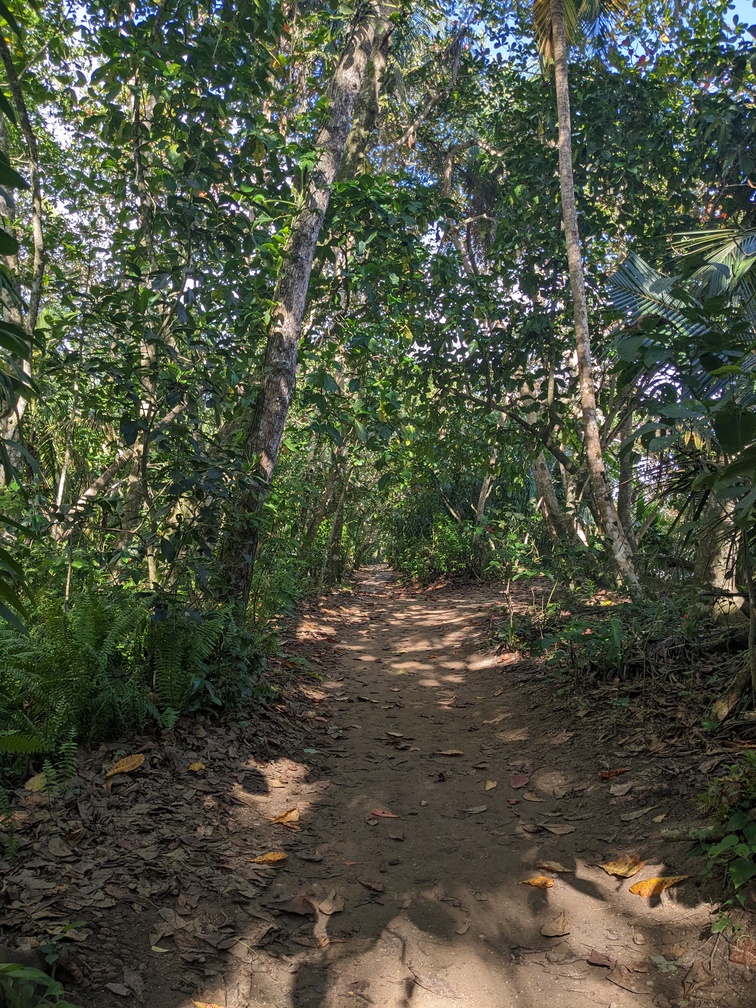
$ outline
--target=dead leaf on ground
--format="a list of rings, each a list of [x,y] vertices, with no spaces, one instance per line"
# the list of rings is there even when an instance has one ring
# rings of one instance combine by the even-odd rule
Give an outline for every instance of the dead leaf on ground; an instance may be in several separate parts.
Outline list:
[[[542,802],[545,800],[533,790],[523,792],[522,798],[525,800],[532,802]]]
[[[562,865],[560,862],[548,860],[543,860],[538,862],[536,867],[559,873],[572,873],[573,869],[568,868]]]
[[[629,855],[598,865],[608,874],[624,878],[628,878],[634,876],[643,867],[644,863],[641,859],[633,855]]]
[[[731,944],[729,950],[728,957],[730,961],[739,964],[752,968],[756,967],[756,939],[743,935]]]
[[[664,813],[653,818],[652,822],[659,823],[663,822],[666,817],[667,813]]]
[[[197,773],[207,769],[204,763],[200,761],[197,761],[192,763],[188,766],[188,770],[191,772]]]
[[[397,841],[402,841],[405,839],[405,835],[403,831],[396,830],[392,831],[390,829],[387,833],[388,838]]]
[[[607,780],[631,771],[632,768],[626,767],[612,770],[603,770],[598,773],[599,778]]]
[[[487,811],[488,805],[480,805],[472,807],[465,808],[461,808],[459,812],[469,815],[475,815],[480,814]]]
[[[124,757],[111,766],[105,775],[106,780],[117,774],[132,772],[142,766],[145,760],[144,754],[140,753]]]
[[[337,894],[335,888],[324,900],[317,904],[317,909],[327,916],[331,916],[333,914],[344,910],[345,902],[343,897]]]
[[[219,1005],[216,1003],[210,1003],[193,1000],[192,1003],[196,1008],[224,1008],[224,1006]]]
[[[467,920],[460,924],[455,927],[455,933],[459,935],[463,935],[469,930],[471,921]]]
[[[591,949],[590,953],[586,961],[591,965],[609,968],[610,970],[615,964],[616,960],[606,954],[595,949]]]
[[[647,983],[640,974],[640,976],[627,967],[616,962],[608,974],[607,973],[606,979],[625,990],[634,993],[642,994],[647,993],[648,989]]]
[[[127,997],[131,996],[132,992],[131,988],[130,988],[124,984],[120,983],[109,982],[104,985],[107,990],[122,997]]]
[[[539,888],[551,888],[554,884],[554,879],[548,877],[543,875],[534,875],[522,881],[517,884],[524,884]]]
[[[381,893],[385,891],[385,886],[379,882],[360,877],[356,880],[373,892]]]
[[[709,972],[701,960],[696,960],[690,967],[683,980],[683,991],[687,997],[698,992],[700,988],[712,981],[714,978],[713,974]]]
[[[633,781],[621,784],[617,784],[610,786],[610,794],[615,797],[621,797],[626,795],[633,789]]]
[[[298,808],[294,807],[269,820],[270,824],[279,824],[298,832],[301,828],[298,824],[300,820],[300,814]]]
[[[399,816],[389,811],[385,810],[376,810],[371,811],[371,815],[380,818],[391,818],[395,819],[400,817]]]
[[[27,780],[24,785],[25,790],[31,793],[37,793],[44,789],[47,783],[47,778],[45,773],[41,772],[36,774]]]
[[[654,807],[652,806],[619,815],[620,820],[627,822],[632,821],[641,817],[651,811]]]
[[[486,780],[484,790],[487,791],[491,791],[497,787],[497,781],[489,779],[490,780]]]
[[[281,851],[269,851],[252,859],[253,863],[265,865],[270,865],[280,863],[288,858],[288,854]]]
[[[629,891],[634,894],[647,898],[657,895],[672,886],[690,877],[689,875],[677,875],[679,876],[655,877],[641,881],[630,887]]]
[[[299,915],[309,915],[315,913],[315,907],[309,898],[300,894],[287,899],[272,901],[265,904],[270,908],[276,910]]]
[[[576,831],[576,827],[568,824],[544,824],[541,826],[553,834],[558,835],[566,835]]]
[[[520,773],[514,773],[510,775],[509,780],[510,787],[514,789],[520,789],[526,787],[529,782],[529,778],[527,775]]]
[[[443,751],[438,751],[431,754],[431,755],[436,756],[459,757],[464,755],[463,751],[458,749],[450,749]]]
[[[546,937],[563,937],[570,933],[570,926],[564,911],[555,918],[540,928],[540,933]]]

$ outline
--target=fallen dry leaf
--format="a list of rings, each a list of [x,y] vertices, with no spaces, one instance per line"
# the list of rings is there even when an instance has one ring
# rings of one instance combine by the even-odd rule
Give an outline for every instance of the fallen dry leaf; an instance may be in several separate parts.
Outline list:
[[[280,824],[292,830],[296,831],[300,830],[299,822],[300,818],[300,814],[298,808],[294,807],[269,820],[270,824]]]
[[[545,860],[537,862],[537,867],[542,869],[560,873],[570,873],[574,870],[566,867],[556,861]]]
[[[389,811],[385,810],[373,810],[370,815],[381,818],[399,818],[399,816]]]
[[[145,760],[144,754],[140,753],[124,757],[111,766],[105,775],[105,780],[117,774],[132,772],[142,766]]]
[[[655,877],[645,880],[639,882],[630,887],[630,892],[639,896],[648,898],[659,894],[668,888],[690,877],[689,875],[677,875],[679,876],[659,877]]]
[[[568,824],[546,824],[542,824],[543,828],[556,835],[566,835],[576,831],[576,827]]]
[[[523,792],[522,796],[524,800],[535,802],[542,802],[545,800],[533,790]]]
[[[602,779],[612,779],[612,778],[625,773],[630,772],[631,768],[627,767],[611,770],[605,770],[599,771],[598,776]]]
[[[522,881],[517,884],[524,884],[539,888],[551,888],[554,884],[554,879],[541,875],[534,875]]]
[[[376,892],[385,892],[385,887],[382,883],[364,878],[361,877],[356,880],[370,890]]]
[[[610,786],[610,794],[615,797],[621,797],[626,795],[633,789],[633,782],[627,782],[622,784],[617,784]]]
[[[626,822],[635,820],[643,816],[653,809],[653,806],[622,814],[619,818]]]
[[[642,975],[639,976],[627,967],[616,962],[608,974],[607,973],[606,979],[625,990],[634,993],[642,994],[646,993],[648,989],[647,984]]]
[[[45,773],[41,772],[36,774],[27,780],[24,785],[25,790],[32,793],[37,793],[44,789],[47,783],[47,779]]]
[[[216,1003],[209,1003],[193,1000],[192,1002],[195,1008],[224,1008],[224,1006],[219,1005]]]
[[[480,806],[469,807],[460,809],[460,812],[470,815],[475,815],[480,814],[487,811],[488,805],[478,805]]]
[[[151,945],[151,951],[155,953],[166,953],[170,952],[170,949],[164,948],[157,945]]]
[[[570,926],[563,911],[557,917],[540,928],[540,933],[546,937],[562,937],[570,933]]]
[[[666,817],[667,813],[664,813],[653,818],[652,822],[659,823],[663,822]]]
[[[324,900],[317,904],[317,909],[327,916],[331,916],[333,914],[344,910],[345,903],[343,897],[337,894],[335,888]]]
[[[206,769],[205,764],[200,761],[191,763],[188,767],[188,770],[195,773],[200,772]]]
[[[756,967],[756,939],[750,937],[746,935],[742,935],[730,945],[729,950],[728,957],[730,961],[739,964],[752,968]]]
[[[626,878],[632,877],[643,867],[644,863],[641,859],[633,855],[628,855],[614,860],[610,862],[599,865],[604,871],[611,875]]]
[[[526,787],[529,782],[529,778],[527,775],[520,773],[512,773],[509,778],[509,784],[514,789],[520,789]]]
[[[489,779],[485,783],[485,791],[489,791],[495,789],[497,786],[497,781]]]
[[[288,854],[281,851],[269,851],[252,859],[253,863],[265,865],[270,865],[280,863],[288,858]]]
[[[608,955],[595,949],[591,949],[589,956],[587,958],[587,962],[591,965],[605,967],[611,969],[615,964],[616,960],[612,958]]]
[[[464,755],[463,751],[458,749],[451,749],[443,751],[438,751],[431,754],[437,756],[459,757]]]
[[[130,997],[132,994],[132,990],[124,984],[111,982],[105,984],[106,989],[115,994],[122,997]]]
[[[266,904],[269,908],[299,915],[309,915],[315,913],[315,908],[310,899],[302,895],[297,895],[288,899],[278,900],[270,902]]]
[[[438,996],[453,999],[459,999],[460,995],[443,980],[439,977],[426,974],[416,969],[410,964],[407,965],[414,978],[416,985]]]

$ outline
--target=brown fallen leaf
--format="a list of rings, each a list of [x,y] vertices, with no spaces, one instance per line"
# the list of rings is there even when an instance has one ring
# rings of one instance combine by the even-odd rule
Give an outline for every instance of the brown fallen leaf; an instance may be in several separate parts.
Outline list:
[[[387,833],[388,838],[397,841],[404,841],[405,835],[403,831],[395,830],[389,830]]]
[[[487,791],[491,791],[497,787],[497,781],[490,779],[486,780],[484,790]]]
[[[609,968],[610,970],[615,964],[616,960],[612,958],[608,955],[595,949],[591,949],[590,953],[586,961],[591,965]]]
[[[706,985],[714,979],[714,975],[707,970],[704,964],[701,960],[695,960],[683,979],[683,992],[688,997],[699,992],[700,988]]]
[[[529,782],[529,778],[527,775],[520,773],[512,773],[509,778],[510,787],[514,789],[520,789],[526,787]]]
[[[253,863],[265,865],[271,865],[279,863],[287,859],[289,854],[281,851],[269,851],[252,859]]]
[[[392,819],[399,818],[399,816],[389,811],[385,810],[373,810],[370,815],[381,818],[388,818]]]
[[[639,882],[630,887],[629,892],[646,898],[654,896],[659,894],[668,888],[690,877],[689,875],[677,875],[679,876],[659,877],[655,877],[645,880]]]
[[[472,807],[465,808],[461,808],[460,812],[470,815],[475,815],[480,814],[487,811],[488,805],[480,805]]]
[[[450,749],[443,751],[438,751],[431,754],[431,755],[436,756],[459,757],[464,755],[463,751],[458,749]]]
[[[620,815],[620,819],[625,822],[632,821],[641,817],[651,811],[654,807],[652,806],[626,813]]]
[[[385,885],[379,882],[360,877],[356,880],[370,890],[376,892],[380,893],[385,891]]]
[[[539,888],[551,888],[554,884],[554,879],[541,875],[534,875],[522,881],[517,884],[524,884]]]
[[[333,914],[344,910],[345,902],[343,897],[337,894],[335,888],[324,900],[317,904],[317,909],[327,916],[331,916]]]
[[[607,780],[631,771],[631,768],[627,767],[611,770],[603,770],[598,773],[599,778]]]
[[[616,962],[608,974],[607,973],[606,979],[625,990],[634,993],[643,994],[648,991],[648,986],[642,975],[639,976],[627,967]]]
[[[523,799],[531,802],[542,802],[545,800],[533,790],[529,790],[522,793]]]
[[[309,915],[315,913],[315,907],[309,898],[300,894],[287,899],[278,900],[269,902],[265,905],[272,909],[299,915]]]
[[[667,813],[663,813],[663,814],[653,817],[653,818],[652,822],[659,823],[663,822],[666,817]]]
[[[294,807],[269,820],[270,824],[279,824],[298,832],[301,828],[298,824],[300,820],[300,814],[298,808]]]
[[[192,1003],[196,1008],[224,1008],[224,1006],[219,1005],[216,1003],[210,1003],[193,1000]]]
[[[200,761],[197,761],[192,763],[188,766],[188,770],[191,772],[197,773],[207,769],[204,763]]]
[[[611,875],[626,878],[634,876],[643,867],[644,863],[641,859],[633,855],[628,855],[616,859],[610,862],[599,865],[604,871]]]
[[[540,933],[546,937],[561,937],[570,933],[570,926],[563,911],[557,917],[540,928]]]
[[[132,772],[142,766],[145,760],[144,754],[140,753],[124,757],[111,766],[105,775],[106,780],[117,774]]]
[[[455,927],[455,933],[459,935],[463,935],[469,930],[471,921],[467,920],[460,924]]]
[[[546,870],[558,873],[572,873],[574,869],[570,869],[564,866],[560,863],[556,861],[546,860],[538,861],[536,867]]]
[[[28,779],[23,786],[25,790],[31,793],[36,793],[42,791],[45,787],[47,783],[47,778],[44,772],[40,772]]]
[[[610,794],[615,797],[621,797],[626,795],[631,791],[634,785],[631,781],[623,784],[617,784],[610,786]]]
[[[566,835],[576,831],[576,827],[568,824],[544,824],[541,825],[551,833],[557,835]]]
[[[756,939],[750,937],[746,935],[742,935],[730,945],[729,950],[728,957],[730,961],[739,964],[752,968],[756,968]]]

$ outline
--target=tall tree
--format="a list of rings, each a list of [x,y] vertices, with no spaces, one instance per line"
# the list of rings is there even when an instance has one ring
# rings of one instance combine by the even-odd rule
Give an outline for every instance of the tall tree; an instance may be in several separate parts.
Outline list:
[[[557,111],[560,196],[573,307],[575,343],[585,451],[592,489],[602,528],[620,575],[633,596],[642,595],[642,589],[633,561],[633,553],[619,517],[607,475],[598,419],[585,282],[575,192],[572,155],[572,128],[569,90],[568,47],[581,22],[596,16],[599,4],[590,0],[534,0],[534,20],[538,43],[545,62],[553,64]]]
[[[357,2],[342,52],[328,87],[329,105],[325,120],[315,140],[312,165],[291,226],[276,284],[256,406],[245,436],[244,453],[254,480],[234,503],[234,512],[227,530],[223,550],[223,576],[229,594],[245,610],[249,599],[261,508],[269,493],[270,483],[278,457],[295,385],[299,344],[313,262],[332,190],[343,161],[356,106],[376,44],[383,50],[391,8],[380,1],[364,5]]]

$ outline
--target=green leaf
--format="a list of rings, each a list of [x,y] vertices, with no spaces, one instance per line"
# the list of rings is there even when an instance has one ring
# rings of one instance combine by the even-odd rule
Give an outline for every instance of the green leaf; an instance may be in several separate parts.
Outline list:
[[[0,255],[15,255],[18,251],[20,246],[18,240],[8,232],[1,228],[0,229]],[[2,184],[2,180],[0,178],[0,185]],[[0,176],[2,173],[0,170]]]
[[[730,865],[728,871],[734,885],[736,889],[741,887],[749,881],[756,873],[756,863],[753,859],[738,857]]]

